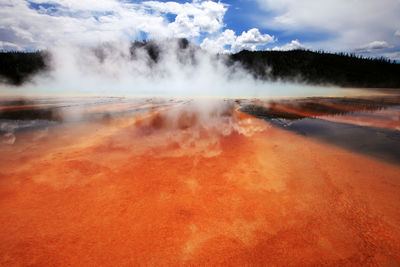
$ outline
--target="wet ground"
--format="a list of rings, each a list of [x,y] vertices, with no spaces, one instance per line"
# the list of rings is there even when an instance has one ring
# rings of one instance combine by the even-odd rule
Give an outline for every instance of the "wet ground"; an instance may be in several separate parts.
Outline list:
[[[365,97],[359,98],[308,98],[285,100],[201,100],[107,98],[31,99],[4,99],[0,105],[0,265],[80,266],[182,265],[199,266],[332,265],[336,266],[361,265],[396,266],[400,264],[400,98],[396,96]]]

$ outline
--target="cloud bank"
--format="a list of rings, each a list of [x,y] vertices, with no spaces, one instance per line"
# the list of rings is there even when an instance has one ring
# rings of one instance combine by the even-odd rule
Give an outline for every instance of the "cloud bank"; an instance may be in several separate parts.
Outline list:
[[[254,51],[259,47],[271,43],[275,42],[275,37],[268,34],[261,34],[258,29],[254,28],[246,32],[242,32],[242,35],[236,36],[235,32],[231,30],[225,30],[222,34],[215,38],[205,38],[200,46],[204,49],[214,52],[226,52],[224,53],[233,52],[237,52],[244,49]]]
[[[112,0],[82,0],[78,1],[74,0],[49,1],[37,0],[26,1],[22,0],[1,0],[0,5],[0,35],[2,40],[0,44],[2,49],[43,49],[56,45],[72,44],[87,45],[113,41],[129,41],[148,38],[152,39],[182,37],[191,38],[198,37],[202,34],[212,34],[218,32],[223,26],[223,18],[227,9],[224,4],[210,1],[197,1],[182,4],[175,2],[146,1],[139,4]],[[168,20],[167,15],[176,17],[172,22]]]
[[[394,33],[399,30],[400,24],[400,1],[396,0],[384,0],[380,1],[372,0],[355,1],[339,0],[327,0],[323,1],[309,0],[298,1],[294,0],[256,0],[264,12],[268,12],[269,15],[261,18],[261,16],[256,17],[265,28],[278,30],[285,34],[296,35],[303,35],[310,32],[314,40],[310,40],[307,44],[311,46],[315,49],[322,49],[334,51],[351,51],[370,43],[374,46],[374,42],[381,41],[387,43],[386,48],[397,46],[398,50],[400,45],[399,40],[395,38]],[[371,51],[366,47],[369,52]]]
[[[400,0],[366,0],[362,1],[330,0],[321,1],[311,0],[298,1],[294,0],[245,0],[219,1],[203,0],[169,1],[111,0],[0,0],[0,50],[30,50],[43,49],[60,45],[95,45],[107,42],[113,42],[184,37],[206,49],[213,52],[226,53],[236,52],[243,49],[254,50],[286,50],[304,48],[337,52],[354,52],[370,56],[393,55],[400,53]],[[376,50],[378,41],[387,44]]]
[[[374,41],[355,49],[356,52],[363,52],[367,53],[375,50],[379,50],[388,48],[392,48],[391,47],[386,41]]]
[[[291,42],[282,46],[276,46],[271,50],[278,51],[285,51],[299,49],[306,49],[307,47],[299,42],[298,40],[292,40]]]
[[[216,52],[234,52],[244,49],[254,50],[261,46],[274,42],[275,38],[268,34],[262,34],[258,29],[253,28],[237,36],[235,32],[229,29],[222,31],[225,26],[223,20],[225,14],[228,8],[226,4],[220,2],[206,1],[196,1],[184,3],[172,2],[148,1],[137,3],[113,0],[100,0],[96,1],[88,0],[63,0],[59,1],[45,0],[1,0],[0,5],[0,49],[9,50],[25,50],[46,49],[53,46],[66,45],[95,45],[100,43],[120,41],[129,41],[145,39],[188,38],[197,43],[201,43],[201,47]]]

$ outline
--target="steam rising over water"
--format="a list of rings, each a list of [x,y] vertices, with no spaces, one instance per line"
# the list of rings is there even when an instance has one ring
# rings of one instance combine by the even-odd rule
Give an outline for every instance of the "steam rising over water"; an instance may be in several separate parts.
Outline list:
[[[35,76],[31,82],[19,87],[0,85],[1,94],[18,95],[85,95],[108,96],[158,96],[193,97],[197,96],[210,97],[271,97],[294,96],[317,96],[355,94],[352,90],[343,90],[328,86],[313,86],[302,84],[263,81],[255,79],[237,63],[230,62],[226,55],[211,54],[182,39],[172,39],[161,41],[154,41],[147,43],[108,43],[96,47],[68,46],[56,47],[50,50],[47,64],[51,67],[50,71]]]

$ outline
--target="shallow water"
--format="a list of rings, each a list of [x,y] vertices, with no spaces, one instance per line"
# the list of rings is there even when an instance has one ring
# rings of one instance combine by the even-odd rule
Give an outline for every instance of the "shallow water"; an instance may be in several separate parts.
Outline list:
[[[400,165],[400,98],[396,97],[387,97],[373,98],[369,98],[333,98],[329,99],[323,98],[313,98],[278,102],[250,103],[244,103],[242,110],[250,115],[254,115],[265,120],[271,124],[286,130],[330,144],[342,147],[349,150],[366,155],[373,156],[381,160],[389,161]]]
[[[400,224],[399,107],[400,99],[396,97],[364,97],[360,98],[310,98],[268,101],[254,100],[229,100],[197,101],[172,99],[86,98],[25,100],[19,102],[14,99],[4,101],[0,109],[0,265],[113,265],[202,265],[261,266],[274,265],[400,265]]]

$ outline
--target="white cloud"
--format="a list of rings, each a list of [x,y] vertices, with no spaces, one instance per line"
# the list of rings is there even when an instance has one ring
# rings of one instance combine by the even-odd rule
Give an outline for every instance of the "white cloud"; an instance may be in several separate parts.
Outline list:
[[[221,30],[223,26],[223,18],[227,9],[222,3],[209,1],[198,1],[182,4],[175,2],[168,2],[148,1],[137,4],[115,0],[61,0],[57,1],[49,0],[33,0],[29,2],[24,0],[0,0],[0,41],[4,42],[3,48],[7,42],[7,47],[12,46],[22,49],[43,49],[58,44],[93,44],[112,41],[134,40],[140,38],[142,32],[146,33],[149,38],[197,37],[203,34],[212,34]],[[171,22],[166,18],[167,14],[177,15],[175,20]],[[41,6],[40,8],[32,8],[31,3]],[[47,8],[42,4],[51,5],[53,8]]]
[[[231,30],[226,30],[217,37],[211,39],[205,38],[201,44],[201,48],[216,52],[225,52],[223,53],[232,52],[237,52],[244,49],[253,50],[271,43],[275,42],[275,37],[268,34],[261,34],[258,29],[254,28],[246,32],[242,32],[242,34],[238,36]],[[226,46],[230,46],[230,49],[226,49]]]
[[[228,7],[221,2],[205,1],[195,1],[181,4],[176,2],[145,1],[138,4],[113,0],[33,0],[29,2],[25,0],[0,0],[0,39],[4,49],[11,47],[15,49],[44,49],[55,45],[74,44],[94,44],[113,41],[127,41],[139,39],[142,32],[152,39],[181,37],[190,38],[201,38],[205,35],[214,37],[205,38],[201,44],[203,48],[218,52],[238,51],[244,49],[254,50],[267,44],[275,41],[274,37],[267,34],[261,34],[259,30],[254,28],[237,36],[234,31],[228,29],[220,33],[224,26],[223,19]],[[172,22],[168,20],[169,15],[175,16]],[[37,5],[33,8],[30,3]],[[230,46],[228,50],[224,48]]]
[[[282,46],[276,46],[271,50],[278,51],[286,51],[298,49],[305,49],[306,47],[302,44],[296,39],[297,40],[292,40],[291,42],[286,44]]]
[[[19,46],[13,43],[8,42],[0,41],[0,51],[3,50],[5,51],[10,50],[22,50],[22,47]]]
[[[99,5],[94,5],[94,11],[86,11],[90,6],[88,1],[60,1],[63,6],[57,6],[55,13],[44,13],[41,11],[30,8],[29,3],[22,0],[15,0],[8,4],[0,3],[0,25],[1,37],[3,41],[11,42],[26,49],[28,48],[41,49],[57,44],[63,44],[68,43],[77,44],[86,44],[116,40],[125,40],[138,34],[136,26],[143,24],[156,25],[161,28],[163,22],[162,18],[147,15],[139,10],[135,10],[133,6],[122,4],[110,1],[100,1]],[[112,12],[106,13],[106,7],[112,7]],[[105,12],[100,14],[95,12]]]
[[[117,1],[111,0],[56,0],[58,1],[52,0],[33,0],[29,1],[31,2],[39,4],[54,4],[59,5],[66,9],[66,10],[73,11],[107,11],[112,10],[116,8],[118,8],[119,4]]]
[[[247,32],[242,32],[242,34],[241,35],[237,37],[236,41],[233,45],[233,50],[236,51],[243,49],[245,49],[256,50],[257,46],[261,46],[265,45],[269,43],[273,43],[276,39],[272,36],[267,34],[261,34],[258,29],[254,28],[252,29],[251,29]]]
[[[201,44],[201,48],[214,52],[221,52],[226,53],[230,52],[230,50],[225,48],[227,45],[231,45],[235,42],[237,37],[236,36],[235,32],[231,30],[226,30],[220,34],[217,38],[205,38]]]
[[[390,52],[386,53],[383,53],[382,56],[388,58],[393,59],[391,60],[395,60],[399,62],[400,62],[400,52]]]
[[[180,4],[176,2],[147,1],[142,3],[142,6],[155,12],[177,14],[176,20],[168,25],[170,30],[180,36],[190,37],[191,36],[199,36],[201,32],[210,33],[214,33],[220,30],[223,26],[223,18],[227,9],[223,4],[210,1],[196,1],[192,3],[188,3]]]
[[[313,42],[313,48],[317,49],[322,48],[332,50],[350,50],[372,41],[377,40],[384,40],[391,42],[394,37],[392,33],[399,29],[400,25],[400,0],[355,0],[351,1],[345,0],[326,0],[322,1],[310,0],[257,0],[262,10],[266,11],[268,15],[258,16],[255,18],[255,22],[262,22],[262,26],[271,29],[282,31],[291,34],[301,34],[307,32],[313,32],[314,37],[319,35],[317,33],[327,36],[322,40]]]
[[[400,30],[398,30],[395,32],[395,36],[400,37]]]
[[[391,46],[385,41],[374,41],[355,49],[356,52],[362,52],[366,53],[370,52],[374,50],[379,50],[393,47]]]

